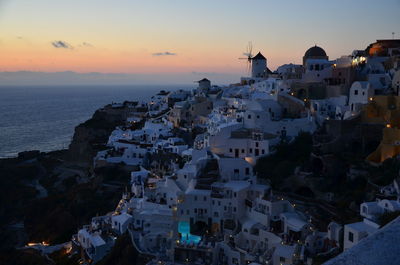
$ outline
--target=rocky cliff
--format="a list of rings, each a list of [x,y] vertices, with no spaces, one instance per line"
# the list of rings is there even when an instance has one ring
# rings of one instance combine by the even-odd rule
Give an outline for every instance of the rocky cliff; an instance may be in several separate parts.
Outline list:
[[[71,143],[69,147],[68,157],[71,161],[80,162],[91,163],[93,158],[99,150],[104,149],[109,136],[116,126],[122,125],[126,119],[127,111],[126,107],[114,108],[108,104],[107,106],[96,111],[92,117],[92,118],[77,126]]]

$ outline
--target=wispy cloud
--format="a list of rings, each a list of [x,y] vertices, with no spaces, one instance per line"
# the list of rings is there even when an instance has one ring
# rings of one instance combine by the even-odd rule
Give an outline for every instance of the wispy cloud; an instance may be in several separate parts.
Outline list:
[[[82,42],[81,46],[88,47],[95,47],[90,43],[86,42]]]
[[[165,52],[159,52],[151,54],[154,56],[174,56],[178,54],[171,52],[167,51]]]
[[[73,46],[68,43],[64,41],[58,40],[60,41],[54,41],[51,43],[53,47],[57,48],[72,49],[73,49]]]

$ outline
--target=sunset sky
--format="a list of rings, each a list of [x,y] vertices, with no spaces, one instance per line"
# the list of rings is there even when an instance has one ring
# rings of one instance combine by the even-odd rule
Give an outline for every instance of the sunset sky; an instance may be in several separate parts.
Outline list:
[[[264,0],[204,0],[200,1],[184,0],[148,0],[144,1],[124,0],[72,0],[66,1],[44,0],[0,0],[0,72],[28,71],[49,72],[72,71],[80,73],[94,72],[107,73],[121,73],[148,76],[152,74],[163,76],[170,74],[175,78],[190,73],[211,74],[225,76],[220,81],[230,81],[246,73],[246,63],[238,59],[246,49],[248,41],[252,41],[254,53],[260,51],[267,57],[269,68],[273,70],[285,63],[300,63],[305,50],[315,44],[323,47],[332,59],[351,53],[355,49],[365,49],[368,44],[382,38],[392,38],[392,32],[396,33],[395,37],[400,37],[400,0],[371,1],[367,0],[340,0],[332,1],[310,0],[303,1],[293,0],[268,1]]]

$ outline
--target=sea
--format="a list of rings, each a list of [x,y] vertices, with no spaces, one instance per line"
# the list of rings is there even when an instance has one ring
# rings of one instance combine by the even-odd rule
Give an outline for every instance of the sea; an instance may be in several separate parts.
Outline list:
[[[157,85],[108,86],[24,86],[0,87],[0,158],[16,157],[20,151],[37,150],[45,152],[68,148],[76,126],[90,118],[96,110],[109,103],[116,102],[143,100],[148,100],[160,90],[174,91],[180,89],[194,89],[193,85]]]

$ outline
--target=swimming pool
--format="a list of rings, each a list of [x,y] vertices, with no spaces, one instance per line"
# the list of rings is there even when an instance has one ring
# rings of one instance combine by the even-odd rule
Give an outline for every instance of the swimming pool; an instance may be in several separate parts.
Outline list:
[[[181,233],[181,241],[184,242],[188,243],[192,243],[192,242],[196,244],[200,242],[201,238],[202,237],[190,234],[190,224],[187,222],[179,222],[178,225],[178,232]]]

